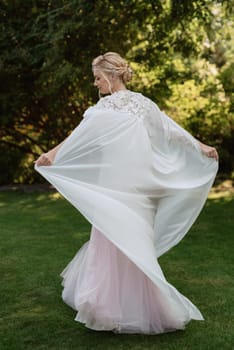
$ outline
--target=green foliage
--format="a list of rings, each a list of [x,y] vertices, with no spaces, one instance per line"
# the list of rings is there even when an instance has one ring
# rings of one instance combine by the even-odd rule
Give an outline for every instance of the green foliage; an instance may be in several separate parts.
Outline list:
[[[233,166],[230,155],[233,135],[233,120],[232,97],[233,87],[232,62],[234,33],[231,24],[231,9],[229,1],[194,0],[190,1],[167,0],[147,1],[109,0],[97,1],[85,0],[33,1],[23,2],[18,0],[13,2],[1,1],[0,20],[0,78],[3,83],[0,87],[0,126],[1,168],[5,169],[1,176],[1,183],[38,181],[38,175],[33,171],[32,160],[65,138],[80,121],[86,108],[97,100],[97,93],[92,85],[91,60],[104,51],[116,51],[127,57],[135,69],[135,76],[130,88],[140,91],[153,99],[173,117],[187,127],[196,137],[219,146],[220,150],[223,154],[222,171],[230,172]],[[5,165],[9,160],[10,164],[9,170]]]

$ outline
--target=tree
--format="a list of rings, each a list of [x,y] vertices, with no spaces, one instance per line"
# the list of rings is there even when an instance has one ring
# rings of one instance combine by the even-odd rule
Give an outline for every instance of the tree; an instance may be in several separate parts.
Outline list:
[[[132,86],[152,98],[173,117],[178,118],[185,125],[197,136],[205,132],[201,127],[201,121],[205,114],[208,119],[216,118],[220,123],[229,113],[230,87],[229,66],[221,60],[218,51],[223,45],[221,33],[217,39],[216,27],[211,27],[221,19],[227,38],[229,34],[228,21],[224,15],[228,13],[227,3],[216,2],[208,0],[190,1],[163,1],[123,0],[119,1],[61,0],[54,2],[36,0],[24,3],[18,0],[13,2],[1,1],[0,73],[1,83],[0,97],[1,113],[0,126],[1,168],[8,169],[0,175],[0,183],[38,181],[39,177],[33,170],[32,161],[39,154],[61,141],[80,122],[84,110],[97,99],[97,94],[92,85],[91,60],[104,51],[116,51],[128,57],[135,69],[135,76]],[[178,93],[190,84],[199,101],[207,100],[203,115],[197,108],[189,106],[189,93],[184,101],[189,118],[185,116]],[[218,143],[225,141],[226,159],[228,158],[230,147],[230,136],[225,133],[220,138],[218,121],[214,140],[218,136]],[[221,95],[225,97],[225,114],[221,118],[214,112],[217,105],[219,113],[222,106]],[[217,73],[213,79],[209,69],[205,70],[207,63],[209,67],[216,67]],[[200,73],[203,69],[207,75],[206,84],[199,85],[202,80]],[[230,54],[231,46],[224,48],[223,58]],[[209,49],[204,44],[208,38],[211,45]],[[215,5],[220,9],[220,13],[214,14]],[[206,140],[214,141],[206,131]],[[230,172],[230,165],[227,160],[225,166]],[[177,106],[176,111],[171,107],[174,102]],[[212,106],[210,117],[208,106]]]

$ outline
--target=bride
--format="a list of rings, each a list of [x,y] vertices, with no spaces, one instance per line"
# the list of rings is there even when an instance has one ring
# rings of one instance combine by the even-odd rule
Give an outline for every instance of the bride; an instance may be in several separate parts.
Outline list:
[[[216,149],[201,143],[160,110],[154,102],[141,94],[128,90],[125,85],[131,78],[132,72],[126,61],[118,53],[108,52],[94,59],[92,66],[96,86],[101,96],[97,104],[87,109],[82,121],[69,137],[56,147],[38,158],[35,162],[35,169],[43,176],[73,205],[81,212],[92,225],[90,240],[84,244],[61,274],[63,281],[63,300],[77,312],[76,320],[95,330],[110,330],[117,333],[135,333],[156,334],[183,329],[190,320],[203,320],[203,316],[195,305],[167,282],[158,263],[158,258],[181,240],[188,231],[203,207],[217,171],[218,157]]]

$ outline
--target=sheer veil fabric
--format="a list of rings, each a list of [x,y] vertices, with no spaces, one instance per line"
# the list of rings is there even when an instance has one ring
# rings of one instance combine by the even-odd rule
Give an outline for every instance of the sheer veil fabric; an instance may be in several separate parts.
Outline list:
[[[215,160],[202,155],[197,140],[161,111],[155,103],[141,94],[127,90],[122,90],[100,99],[97,104],[87,109],[82,121],[66,140],[57,153],[53,165],[35,167],[68,201],[80,211],[92,225],[91,239],[81,249],[62,273],[64,288],[63,299],[78,312],[76,319],[91,328],[133,333],[160,333],[181,328],[192,319],[200,320],[204,319],[196,306],[166,281],[157,260],[163,254],[179,242],[188,231],[202,209],[216,174],[218,166]],[[140,284],[146,286],[136,304],[138,309],[141,302],[146,307],[137,313],[133,304],[128,307],[127,294],[131,299],[131,283],[133,290],[137,279]],[[111,309],[117,300],[114,295],[120,288],[118,280],[121,285],[122,296],[119,300],[121,312],[115,308],[112,313],[103,315],[103,310]],[[95,305],[95,300],[101,300],[106,286],[108,282],[109,296],[103,302],[103,309]],[[84,296],[91,284],[95,290],[92,301],[87,301]],[[87,286],[88,274],[97,276]],[[154,307],[147,311],[147,299]],[[130,283],[132,276],[138,276],[135,280]],[[104,282],[97,288],[100,278]],[[125,266],[129,272],[127,278]],[[103,246],[103,253],[98,255]],[[110,279],[115,275],[115,282]],[[92,270],[92,266],[96,266],[96,270]],[[128,315],[133,315],[131,321]],[[100,277],[109,275],[104,279]]]

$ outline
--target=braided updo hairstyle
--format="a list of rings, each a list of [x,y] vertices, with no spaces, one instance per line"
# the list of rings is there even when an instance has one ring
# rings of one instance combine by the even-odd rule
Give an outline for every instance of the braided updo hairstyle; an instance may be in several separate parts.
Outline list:
[[[126,61],[126,60],[121,57],[118,53],[112,52],[107,52],[106,54],[100,55],[93,60],[92,65],[92,70],[97,69],[101,71],[102,73],[113,74],[117,75],[123,82],[125,84],[131,80],[132,76],[132,70]]]

